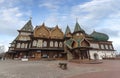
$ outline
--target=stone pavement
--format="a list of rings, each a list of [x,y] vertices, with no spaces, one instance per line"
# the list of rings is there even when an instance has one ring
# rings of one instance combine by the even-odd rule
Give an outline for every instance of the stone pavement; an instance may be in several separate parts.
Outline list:
[[[27,61],[29,62],[15,61],[10,60],[6,61],[0,61],[0,78],[85,78],[84,76],[91,75],[93,73],[97,73],[109,71],[111,70],[112,71],[112,65],[110,64],[115,64],[115,63],[120,65],[120,61],[118,64],[118,61],[104,61],[104,63],[102,64],[80,64],[72,63],[65,61]],[[67,62],[68,64],[68,68],[67,70],[63,70],[59,68],[59,65],[58,67],[59,62]],[[90,77],[89,78],[98,78],[99,77],[91,77],[93,76]],[[117,66],[116,68],[117,70],[118,65],[115,66]],[[111,69],[109,69],[110,67]],[[88,78],[87,76],[86,78],[87,78]],[[116,78],[115,76],[114,78]]]
[[[104,71],[92,72],[85,74],[86,73],[82,74],[81,74],[71,77],[68,78],[120,78],[120,60],[107,60],[109,61],[104,61],[104,64],[98,65],[99,67],[105,69]],[[93,66],[95,66],[94,64]],[[90,66],[90,65],[89,64],[89,66]]]

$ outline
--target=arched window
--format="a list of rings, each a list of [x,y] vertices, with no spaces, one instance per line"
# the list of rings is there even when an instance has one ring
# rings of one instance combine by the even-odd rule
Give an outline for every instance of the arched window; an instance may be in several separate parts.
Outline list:
[[[29,43],[29,49],[31,47],[31,43]]]
[[[108,49],[108,45],[105,45],[105,48]]]
[[[43,43],[43,47],[47,47],[47,41],[44,41]]]
[[[43,41],[42,40],[38,40],[37,45],[37,47],[42,47],[43,43]]]
[[[33,46],[36,46],[37,45],[37,41],[35,39],[33,42]]]
[[[110,46],[109,44],[110,49],[113,49],[111,44]]]
[[[59,45],[59,47],[63,47],[62,42],[60,42]]]
[[[102,43],[101,45],[101,49],[104,49],[104,45]]]
[[[76,32],[76,36],[79,36],[81,34],[77,33]]]
[[[55,45],[55,47],[58,47],[58,42],[56,40]]]
[[[29,47],[28,46],[27,42],[25,45],[25,48]]]
[[[20,45],[22,44],[18,43],[17,44],[17,48],[20,48]]]
[[[21,48],[24,48],[25,46],[25,44],[23,42],[21,45]]]
[[[53,41],[50,41],[50,47],[53,47]]]

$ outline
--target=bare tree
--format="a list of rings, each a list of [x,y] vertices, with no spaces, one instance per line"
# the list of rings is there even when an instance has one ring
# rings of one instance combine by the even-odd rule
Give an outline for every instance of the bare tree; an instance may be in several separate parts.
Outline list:
[[[4,45],[0,45],[0,53],[6,52],[5,51],[5,46]]]
[[[5,50],[5,49],[4,45],[0,45],[0,60],[4,60]]]

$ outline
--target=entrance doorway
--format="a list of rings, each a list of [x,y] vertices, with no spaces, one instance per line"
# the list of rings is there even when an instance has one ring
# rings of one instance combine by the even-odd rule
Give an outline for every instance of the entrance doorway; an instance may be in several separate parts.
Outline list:
[[[100,59],[99,58],[97,53],[94,53],[94,59],[96,60]]]

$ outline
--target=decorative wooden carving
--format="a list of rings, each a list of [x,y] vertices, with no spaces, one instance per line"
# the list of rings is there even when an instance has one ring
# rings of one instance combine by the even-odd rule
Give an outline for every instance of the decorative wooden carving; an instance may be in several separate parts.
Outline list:
[[[64,35],[62,31],[57,27],[55,27],[51,32],[51,36],[49,37],[53,38],[58,39],[63,39]]]
[[[36,28],[35,27],[34,33],[34,37],[42,37],[49,38],[50,34],[49,30],[44,26],[40,26]]]

